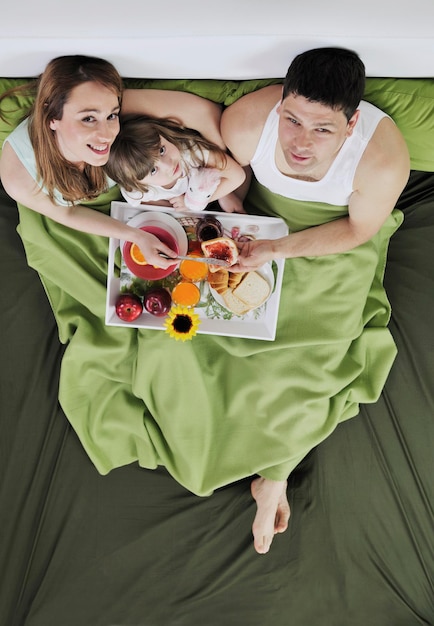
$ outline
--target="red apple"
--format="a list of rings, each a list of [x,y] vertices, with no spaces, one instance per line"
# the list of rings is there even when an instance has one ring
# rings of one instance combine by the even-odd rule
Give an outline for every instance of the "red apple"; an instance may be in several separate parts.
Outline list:
[[[171,307],[172,301],[170,293],[165,289],[161,287],[156,287],[147,291],[144,296],[144,308],[150,313],[156,316],[165,316],[169,311]]]
[[[119,296],[116,301],[115,307],[116,313],[120,319],[127,322],[131,322],[137,319],[141,315],[143,311],[143,307],[142,302],[140,298],[134,294],[128,293],[124,293]]]

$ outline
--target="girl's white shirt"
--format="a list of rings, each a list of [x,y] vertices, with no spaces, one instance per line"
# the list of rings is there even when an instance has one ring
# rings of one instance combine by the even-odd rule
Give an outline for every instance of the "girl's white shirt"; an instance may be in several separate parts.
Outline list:
[[[184,165],[181,177],[175,182],[174,186],[168,189],[160,186],[149,186],[148,192],[143,192],[139,190],[127,191],[121,186],[121,192],[126,201],[133,206],[137,206],[150,202],[154,202],[160,200],[168,200],[177,197],[186,193],[188,186],[188,176],[186,170],[197,166],[192,159],[190,153],[182,153],[182,161]],[[204,162],[207,163],[209,155],[209,151],[203,151]]]

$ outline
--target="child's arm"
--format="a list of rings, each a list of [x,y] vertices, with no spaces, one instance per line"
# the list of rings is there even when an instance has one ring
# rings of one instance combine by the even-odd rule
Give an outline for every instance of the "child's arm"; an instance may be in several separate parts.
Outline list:
[[[252,174],[251,168],[248,166],[243,168],[245,173],[245,179],[241,186],[240,186],[233,192],[226,195],[218,200],[219,204],[223,211],[227,212],[246,213],[243,206],[243,202],[250,185]]]
[[[219,185],[209,201],[218,200],[222,209],[227,212],[232,212],[245,213],[242,204],[242,195],[237,192],[244,189],[246,182],[246,171],[231,157],[226,154],[226,166],[221,172],[222,176]],[[214,167],[216,164],[214,155],[210,153],[207,165],[209,167]]]
[[[232,192],[218,199],[218,202],[221,208],[224,212],[233,213],[246,213],[243,207],[243,203],[241,199],[236,192]]]

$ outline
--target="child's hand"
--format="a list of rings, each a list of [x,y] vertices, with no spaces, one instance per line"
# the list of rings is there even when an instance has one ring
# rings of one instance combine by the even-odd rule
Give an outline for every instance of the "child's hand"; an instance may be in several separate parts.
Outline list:
[[[246,212],[243,207],[241,199],[236,196],[235,193],[231,193],[219,199],[218,198],[218,202],[223,211],[230,213],[241,213],[245,214]]]
[[[173,208],[178,211],[189,211],[189,209],[185,206],[184,199],[184,194],[181,195],[170,199],[169,200],[169,201]]]

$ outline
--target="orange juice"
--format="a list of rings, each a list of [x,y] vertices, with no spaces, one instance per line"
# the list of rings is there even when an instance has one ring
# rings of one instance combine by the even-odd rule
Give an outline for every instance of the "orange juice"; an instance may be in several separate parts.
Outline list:
[[[200,298],[200,290],[195,284],[191,282],[181,281],[176,285],[172,291],[172,299],[175,304],[189,307],[193,307],[199,302]]]
[[[202,280],[206,278],[208,273],[208,269],[207,264],[202,262],[191,260],[183,260],[179,266],[179,271],[182,277],[193,282],[197,282]]]

